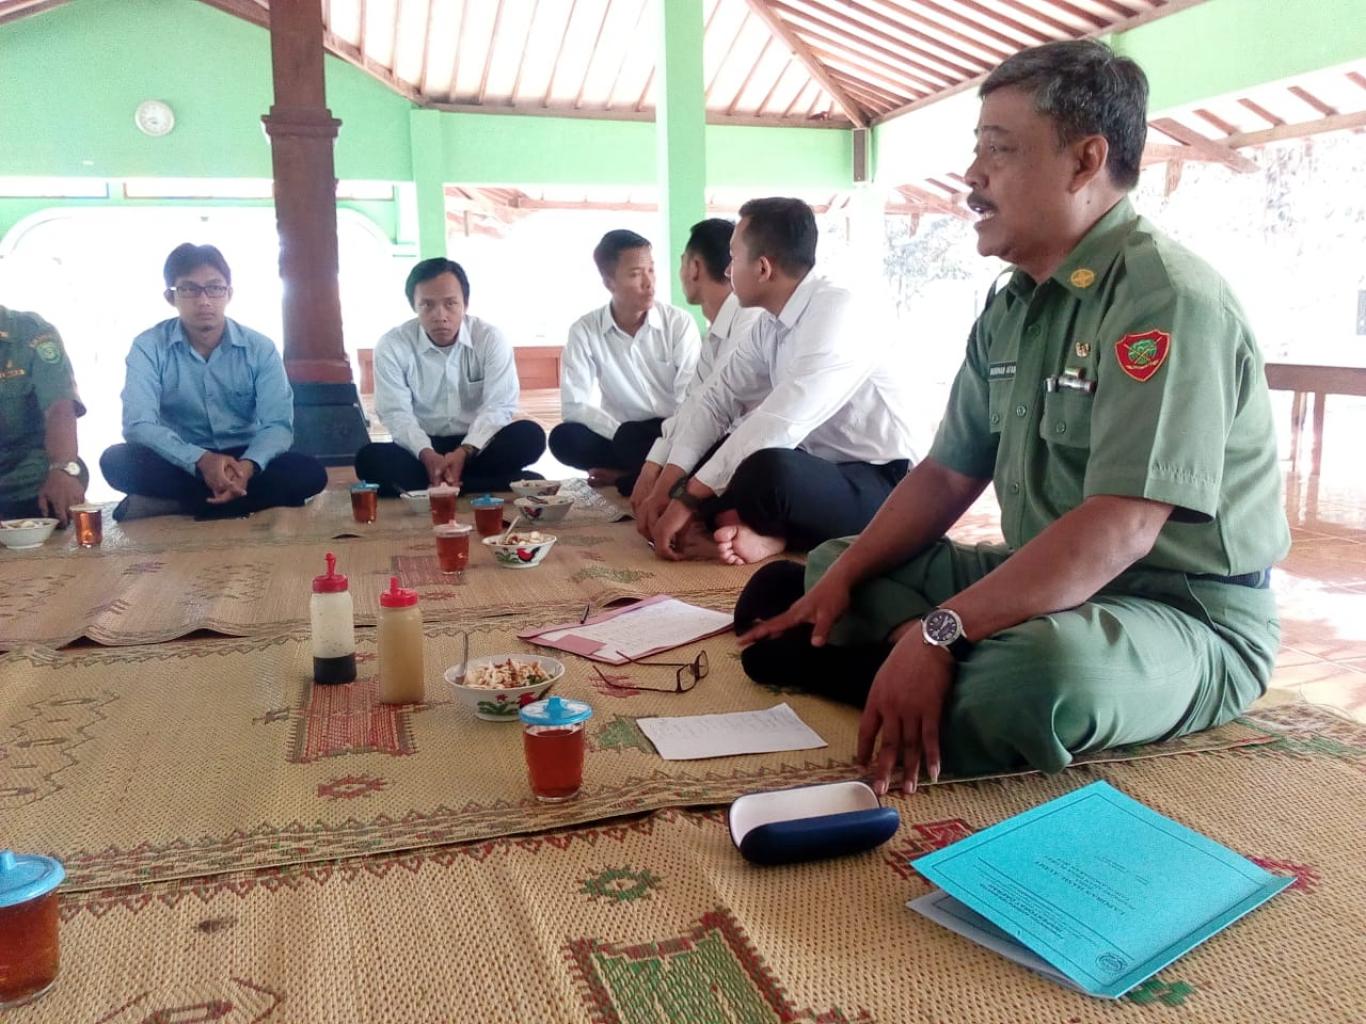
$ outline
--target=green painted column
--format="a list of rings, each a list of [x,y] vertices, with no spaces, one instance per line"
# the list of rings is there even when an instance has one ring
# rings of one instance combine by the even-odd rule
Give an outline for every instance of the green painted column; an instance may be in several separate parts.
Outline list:
[[[443,171],[444,155],[442,115],[440,111],[414,108],[409,113],[409,128],[413,175],[416,194],[416,206],[419,255],[422,259],[447,256],[446,233],[446,214]]]
[[[703,47],[704,25],[702,0],[654,0],[661,31],[657,70],[656,161],[661,210],[669,252],[656,254],[657,273],[669,276],[673,303],[686,306],[675,270],[691,226],[705,216],[706,156],[705,91],[703,73]]]

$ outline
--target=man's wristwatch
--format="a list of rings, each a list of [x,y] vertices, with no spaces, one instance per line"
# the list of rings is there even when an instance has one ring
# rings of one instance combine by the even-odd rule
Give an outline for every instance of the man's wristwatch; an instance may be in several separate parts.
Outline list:
[[[472,458],[478,455],[480,450],[477,446],[469,443],[462,443],[458,447],[466,452],[467,458]]]
[[[50,470],[60,471],[74,478],[79,478],[81,472],[81,468],[79,463],[75,461],[71,461],[63,463],[50,463]]]
[[[960,661],[971,651],[972,645],[965,636],[961,617],[953,610],[941,607],[930,611],[921,620],[923,642],[927,645],[943,648],[956,660]]]
[[[695,512],[699,510],[704,499],[698,498],[686,489],[688,478],[683,478],[675,483],[669,492],[669,497],[679,502],[687,508]]]

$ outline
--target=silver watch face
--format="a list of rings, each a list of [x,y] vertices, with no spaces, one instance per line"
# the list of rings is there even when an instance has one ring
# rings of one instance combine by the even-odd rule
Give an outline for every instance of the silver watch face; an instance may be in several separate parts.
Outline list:
[[[923,620],[923,630],[926,640],[932,644],[939,646],[947,646],[961,637],[962,633],[957,617],[951,612],[945,609],[937,609],[928,613]]]

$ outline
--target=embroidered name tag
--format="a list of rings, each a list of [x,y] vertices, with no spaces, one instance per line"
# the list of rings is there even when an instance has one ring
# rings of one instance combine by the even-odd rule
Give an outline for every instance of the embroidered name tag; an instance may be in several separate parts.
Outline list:
[[[991,381],[1008,379],[1012,379],[1016,374],[1017,362],[1001,362],[999,363],[990,363],[988,369],[988,380]]]

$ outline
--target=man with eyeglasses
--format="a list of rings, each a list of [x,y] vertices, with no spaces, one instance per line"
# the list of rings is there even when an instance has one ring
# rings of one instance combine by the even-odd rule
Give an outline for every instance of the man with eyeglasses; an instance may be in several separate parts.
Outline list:
[[[182,512],[204,519],[240,516],[273,506],[298,506],[326,486],[326,471],[315,458],[288,450],[293,440],[293,395],[279,354],[272,340],[227,318],[224,311],[232,296],[230,267],[216,246],[184,243],[172,251],[164,266],[165,298],[179,313],[137,336],[127,357],[123,405],[124,444],[112,446],[101,455],[100,467],[111,486],[129,495],[114,511],[115,520]]]
[[[89,473],[77,457],[77,417],[86,412],[77,393],[71,364],[56,329],[36,314],[0,308],[0,519],[53,516],[65,527],[71,506],[83,502]]]

